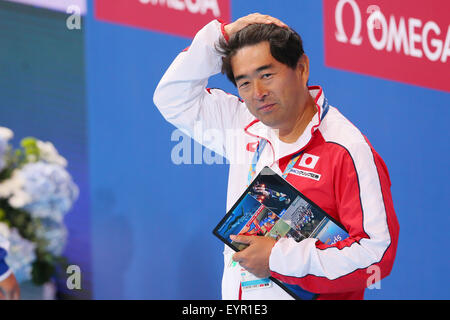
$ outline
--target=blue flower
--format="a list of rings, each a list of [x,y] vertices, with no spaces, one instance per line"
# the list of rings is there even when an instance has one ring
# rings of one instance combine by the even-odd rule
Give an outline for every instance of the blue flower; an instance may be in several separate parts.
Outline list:
[[[36,230],[36,236],[41,239],[44,239],[47,243],[46,250],[56,256],[60,256],[63,252],[67,241],[68,233],[67,229],[64,224],[55,221],[51,219],[41,219],[39,225]]]
[[[78,188],[73,182],[69,173],[62,167],[58,165],[40,162],[26,164],[21,170],[21,175],[24,181],[23,190],[31,197],[31,201],[22,208],[26,210],[35,218],[50,218],[57,222],[62,223],[64,215],[69,211],[77,197],[79,192]]]
[[[9,241],[10,245],[8,254],[5,260],[8,265],[13,271],[16,278],[18,282],[26,281],[31,279],[32,264],[36,258],[35,252],[36,244],[32,242],[21,237],[17,229],[13,228],[10,232],[9,237]]]

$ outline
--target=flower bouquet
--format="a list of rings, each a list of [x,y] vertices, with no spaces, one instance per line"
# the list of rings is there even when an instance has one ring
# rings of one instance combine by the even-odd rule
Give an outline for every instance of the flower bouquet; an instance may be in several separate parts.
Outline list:
[[[65,267],[66,261],[62,255],[67,239],[67,230],[64,223],[64,216],[71,208],[78,195],[79,191],[66,169],[67,163],[66,159],[59,155],[52,143],[41,141],[31,137],[25,138],[20,142],[21,148],[14,150],[9,141],[13,136],[13,132],[9,128],[0,127],[0,236],[9,241],[9,248],[6,262],[14,273],[18,282],[32,281],[36,285],[43,285]]]

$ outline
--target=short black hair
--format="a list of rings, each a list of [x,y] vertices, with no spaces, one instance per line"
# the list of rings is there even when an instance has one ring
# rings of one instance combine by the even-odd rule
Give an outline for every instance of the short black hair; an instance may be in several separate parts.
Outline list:
[[[304,53],[302,40],[299,34],[289,27],[285,28],[272,24],[251,24],[232,35],[228,42],[223,36],[216,46],[216,50],[223,55],[222,74],[226,74],[229,80],[236,86],[235,80],[231,65],[231,60],[238,50],[246,46],[256,45],[261,42],[268,41],[270,45],[270,50],[273,57],[278,61],[293,69],[295,69],[299,60]]]

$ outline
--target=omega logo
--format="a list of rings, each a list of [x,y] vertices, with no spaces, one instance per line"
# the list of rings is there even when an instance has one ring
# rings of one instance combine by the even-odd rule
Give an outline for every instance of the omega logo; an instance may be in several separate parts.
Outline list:
[[[361,33],[362,21],[361,13],[359,7],[354,0],[340,0],[336,6],[335,15],[335,19],[337,31],[336,36],[337,41],[347,43],[348,39],[344,29],[342,20],[343,16],[343,9],[346,3],[350,4],[353,11],[354,16],[355,20],[355,25],[352,36],[351,35],[350,43],[354,45],[361,45],[362,41]]]
[[[418,18],[410,17],[408,18],[401,16],[398,21],[394,15],[391,15],[387,18],[377,5],[371,5],[366,12],[370,14],[366,21],[367,27],[367,37],[371,46],[378,51],[384,50],[391,53],[393,50],[397,53],[416,58],[425,58],[433,62],[438,61],[445,64],[450,54],[450,26],[445,26],[448,30],[442,29],[435,21],[423,21]],[[350,43],[351,45],[360,46],[363,40],[361,33],[362,29],[362,17],[360,9],[355,0],[339,0],[336,6],[335,13],[336,32],[335,35],[337,41],[343,43]],[[343,9],[346,4],[350,5],[352,9],[355,23],[353,32],[349,41],[343,25]],[[378,38],[375,35],[375,28],[380,30]]]

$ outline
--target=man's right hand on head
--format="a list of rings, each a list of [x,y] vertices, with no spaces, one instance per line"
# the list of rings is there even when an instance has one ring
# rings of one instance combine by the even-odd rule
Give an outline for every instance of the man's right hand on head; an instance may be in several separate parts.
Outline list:
[[[268,15],[263,15],[258,13],[254,13],[243,17],[225,26],[224,29],[228,36],[230,37],[247,26],[253,24],[274,24],[287,29],[288,26],[278,19],[275,18]]]

